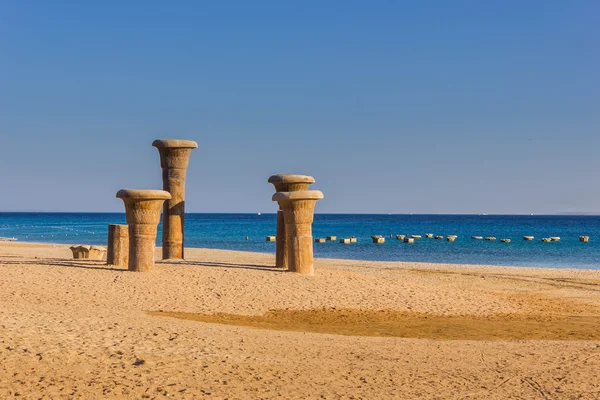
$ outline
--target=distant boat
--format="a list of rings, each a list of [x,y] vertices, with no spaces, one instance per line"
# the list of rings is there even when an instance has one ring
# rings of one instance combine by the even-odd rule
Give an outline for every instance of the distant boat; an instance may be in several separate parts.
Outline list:
[[[259,212],[259,213],[256,214],[259,216],[263,215]]]

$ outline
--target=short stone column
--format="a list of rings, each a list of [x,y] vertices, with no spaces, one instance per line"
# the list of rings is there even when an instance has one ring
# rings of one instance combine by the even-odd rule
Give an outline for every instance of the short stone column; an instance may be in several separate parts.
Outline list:
[[[303,190],[305,191],[287,192],[278,192],[273,195],[272,200],[278,202],[283,212],[285,223],[287,250],[288,270],[305,275],[314,275],[314,270],[312,224],[314,219],[314,212],[316,201],[323,198],[323,193],[316,190]]]
[[[116,197],[121,198],[125,205],[129,237],[129,254],[128,267],[130,271],[144,272],[150,270],[154,265],[154,254],[157,232],[157,226],[160,221],[161,208],[165,200],[171,199],[171,195],[168,192],[160,190],[144,190],[122,189],[117,193]]]
[[[108,224],[107,265],[123,266],[127,266],[129,257],[129,240],[128,225]]]
[[[277,193],[282,192],[286,192],[303,191],[307,190],[309,186],[315,182],[314,178],[306,175],[284,174],[272,175],[268,180],[268,182],[273,184]],[[287,262],[288,247],[286,241],[284,214],[280,205],[277,213],[276,246],[276,267],[286,269],[288,265]]]
[[[185,201],[185,190],[186,170],[188,166],[190,154],[192,150],[198,147],[196,141],[169,139],[155,140],[152,145],[157,148],[159,152],[162,171],[163,185],[163,189],[171,194],[172,198],[164,202],[162,241],[162,259],[184,259],[184,223]]]

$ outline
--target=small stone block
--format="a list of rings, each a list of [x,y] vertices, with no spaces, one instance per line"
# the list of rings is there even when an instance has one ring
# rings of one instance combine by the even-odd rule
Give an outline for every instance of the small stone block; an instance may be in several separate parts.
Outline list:
[[[70,247],[71,252],[72,250],[73,258],[76,259],[89,259],[90,246],[79,245],[75,245]]]
[[[486,237],[485,240],[488,241],[495,241],[496,239],[496,237]]]
[[[413,237],[409,238],[404,238],[404,243],[413,243],[415,242],[415,238],[411,238]]]
[[[424,237],[429,238],[433,238],[434,235],[430,233],[428,233],[424,235],[426,236]]]
[[[512,241],[509,239],[501,239],[500,242],[505,243],[509,243]]]
[[[440,235],[438,235],[433,238],[437,240],[442,240],[444,237]]]
[[[580,236],[579,239],[580,242],[589,242],[589,236]]]
[[[345,239],[340,239],[340,243],[343,244],[349,244],[351,243],[351,239],[349,238],[343,238]]]
[[[267,242],[275,242],[276,240],[276,236],[267,236],[266,239]]]
[[[355,237],[351,237],[350,239],[351,243],[357,243],[357,238]]]
[[[335,241],[337,240],[337,236],[328,236],[326,237],[327,241]]]
[[[315,243],[324,243],[326,242],[326,238],[316,238],[315,241]]]
[[[106,248],[97,246],[91,246],[89,252],[89,256],[88,258],[92,260],[101,260],[105,258],[106,250]]]

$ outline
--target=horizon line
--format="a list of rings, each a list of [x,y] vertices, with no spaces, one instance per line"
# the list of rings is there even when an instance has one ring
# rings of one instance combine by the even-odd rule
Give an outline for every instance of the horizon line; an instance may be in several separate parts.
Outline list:
[[[568,212],[546,213],[457,213],[394,213],[366,212],[362,213],[354,212],[345,213],[333,212],[321,213],[315,212],[315,215],[398,215],[402,216],[421,215],[433,215],[448,216],[452,215],[459,216],[600,216],[600,212]],[[125,214],[125,211],[39,211],[0,211],[0,214],[25,214],[29,213],[46,214]],[[276,215],[276,212],[186,212],[185,214],[225,215],[229,214],[240,215]]]

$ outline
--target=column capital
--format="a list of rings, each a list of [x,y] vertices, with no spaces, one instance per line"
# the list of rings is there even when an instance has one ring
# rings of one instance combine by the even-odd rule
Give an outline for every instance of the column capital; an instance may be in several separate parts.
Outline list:
[[[158,149],[160,156],[161,168],[165,169],[165,168],[169,169],[173,168],[178,169],[184,169],[188,168],[189,158],[192,150],[198,147],[198,145],[195,141],[174,139],[157,139],[151,144]]]
[[[189,140],[173,139],[156,139],[152,144],[153,147],[157,147],[158,149],[167,148],[189,148],[193,149],[198,147],[197,142]]]
[[[117,192],[116,196],[117,198],[126,199],[152,200],[166,200],[171,198],[171,195],[167,192],[163,190],[147,189],[122,189]]]
[[[307,175],[287,174],[276,174],[269,177],[268,182],[273,184],[275,186],[276,192],[289,192],[296,191],[307,190],[310,185],[315,183],[315,179],[312,177]]]
[[[277,201],[284,213],[284,220],[287,228],[289,223],[297,224],[312,223],[314,216],[314,209],[317,201],[324,197],[322,192],[317,190],[305,190],[307,191],[285,192],[279,192],[274,194],[272,198],[273,201]]]
[[[162,190],[121,189],[117,192],[116,197],[120,198],[124,201],[126,210],[126,216],[128,224],[153,224],[157,225],[160,221],[160,210],[165,200],[171,199],[170,193]]]

